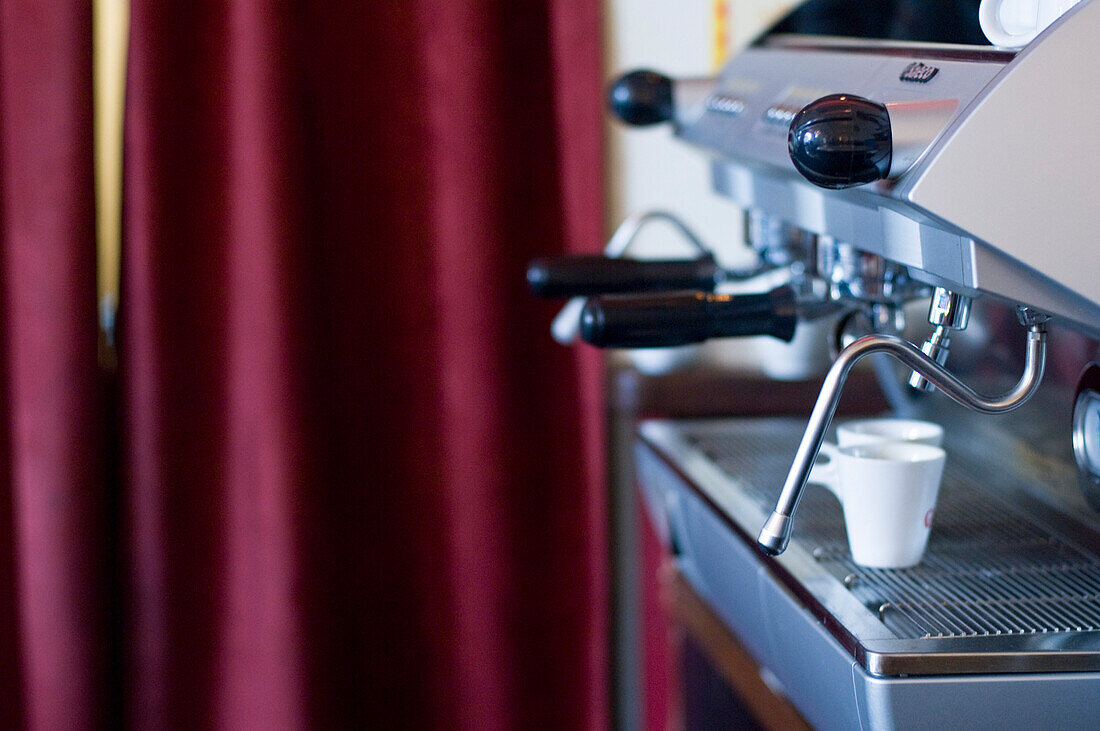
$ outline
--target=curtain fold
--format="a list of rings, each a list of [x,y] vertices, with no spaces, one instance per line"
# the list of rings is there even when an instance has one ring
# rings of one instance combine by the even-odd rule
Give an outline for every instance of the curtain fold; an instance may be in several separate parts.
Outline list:
[[[46,0],[0,4],[0,357],[0,676],[0,724],[8,728],[93,728],[106,723],[111,659],[107,615],[106,529],[109,505],[104,475],[106,453],[104,400],[98,371],[92,149],[91,7],[85,3]]]
[[[600,247],[600,88],[598,7],[592,0],[418,2],[310,5],[239,0],[214,5],[135,0],[133,7],[125,148],[123,289],[119,336],[127,585],[126,719],[132,726],[343,727],[369,722],[418,727],[601,727],[607,724],[606,577],[597,362],[553,345],[546,330],[554,309],[525,293],[524,266],[531,256]]]
[[[119,371],[107,388],[97,365],[90,6],[44,0],[0,8],[0,725],[29,728],[162,727],[604,727],[607,721],[605,532],[598,359],[554,346],[546,330],[555,309],[524,290],[524,266],[532,256],[599,249],[601,232],[599,14],[593,0],[419,2],[313,6],[246,0],[193,4],[140,0],[133,5],[125,135],[123,297],[118,323]]]

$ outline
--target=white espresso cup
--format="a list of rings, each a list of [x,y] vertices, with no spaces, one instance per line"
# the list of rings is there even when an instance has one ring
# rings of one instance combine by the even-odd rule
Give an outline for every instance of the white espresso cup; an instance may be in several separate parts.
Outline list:
[[[932,422],[911,419],[889,418],[871,418],[849,421],[836,427],[837,440],[840,447],[886,441],[914,442],[938,447],[942,445],[944,431],[940,425]]]
[[[979,23],[983,32],[993,45],[1008,48],[1022,48],[1061,16],[1077,4],[1080,0],[982,0],[978,12]]]
[[[879,441],[842,447],[825,443],[820,451],[829,461],[816,463],[807,480],[827,487],[841,502],[853,561],[860,565],[879,568],[906,568],[920,562],[927,544],[946,456],[940,447],[913,442]]]

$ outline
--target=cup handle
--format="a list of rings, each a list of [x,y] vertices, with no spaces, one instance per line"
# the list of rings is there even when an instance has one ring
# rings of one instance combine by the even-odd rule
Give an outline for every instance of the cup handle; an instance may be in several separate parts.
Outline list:
[[[822,485],[828,489],[843,503],[836,462],[839,451],[839,447],[833,443],[823,442],[820,448],[819,455],[828,458],[828,461],[823,463],[816,460],[807,479],[807,483],[814,483]]]

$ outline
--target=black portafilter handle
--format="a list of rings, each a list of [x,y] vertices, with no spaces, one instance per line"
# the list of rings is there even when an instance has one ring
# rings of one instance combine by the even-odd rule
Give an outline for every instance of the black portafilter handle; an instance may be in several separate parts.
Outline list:
[[[609,109],[618,119],[627,124],[635,126],[646,126],[671,121],[674,115],[673,92],[673,81],[668,77],[651,70],[641,69],[626,73],[613,82],[608,91],[607,97]]]
[[[529,288],[537,295],[547,298],[589,296],[608,294],[685,290],[699,290],[710,291],[715,288],[720,270],[714,256],[709,254],[695,259],[642,260],[599,256],[569,256],[535,259],[528,265],[527,276]]]
[[[703,292],[685,292],[646,296],[602,296],[588,300],[581,314],[581,336],[587,343],[606,348],[637,348],[668,347],[701,342],[711,338],[768,335],[788,342],[793,338],[797,321],[795,292],[790,286],[782,286],[765,293],[726,295]]]

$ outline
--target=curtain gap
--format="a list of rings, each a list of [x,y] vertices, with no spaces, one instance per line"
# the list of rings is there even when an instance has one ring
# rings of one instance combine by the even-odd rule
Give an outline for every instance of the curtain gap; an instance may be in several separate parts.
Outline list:
[[[99,317],[99,364],[106,372],[113,372],[118,364],[115,346],[115,319],[119,298],[121,237],[122,159],[123,116],[129,23],[129,0],[93,0],[93,85],[95,200],[97,255],[97,297]]]
[[[121,435],[115,323],[120,288],[123,116],[130,16],[130,0],[92,0],[94,202],[95,208],[98,326],[98,360],[105,410],[103,415],[104,439],[103,485],[106,492],[103,503],[105,576],[105,611],[103,672],[105,697],[103,727],[108,728],[125,728],[127,713],[126,681],[127,676],[126,633],[127,580],[126,539],[121,474]]]

